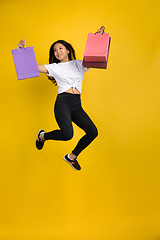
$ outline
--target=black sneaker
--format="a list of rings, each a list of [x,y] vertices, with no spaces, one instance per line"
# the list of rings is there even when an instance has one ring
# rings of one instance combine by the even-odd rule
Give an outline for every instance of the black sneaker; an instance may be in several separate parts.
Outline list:
[[[77,160],[77,158],[76,158],[73,160],[72,160],[67,156],[69,155],[65,155],[63,159],[68,163],[72,166],[71,167],[75,169],[76,170],[81,170],[81,168]]]
[[[45,142],[40,139],[40,135],[41,133],[45,133],[44,130],[39,130],[38,135],[36,141],[36,146],[38,150],[41,150],[43,147],[44,143]]]

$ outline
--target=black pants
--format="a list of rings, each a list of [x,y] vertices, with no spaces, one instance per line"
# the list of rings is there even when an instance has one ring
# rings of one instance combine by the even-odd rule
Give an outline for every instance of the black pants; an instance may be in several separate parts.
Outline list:
[[[45,141],[46,140],[58,140],[65,141],[70,140],[73,136],[73,129],[72,122],[73,122],[79,127],[84,130],[86,134],[81,138],[75,148],[75,149],[71,152],[77,156],[96,138],[98,134],[96,126],[94,124],[87,114],[86,114],[81,105],[81,101],[80,94],[74,94],[63,92],[65,93],[59,94],[58,95],[55,104],[54,110],[55,114],[55,117],[60,129],[59,130],[55,130],[44,134]]]

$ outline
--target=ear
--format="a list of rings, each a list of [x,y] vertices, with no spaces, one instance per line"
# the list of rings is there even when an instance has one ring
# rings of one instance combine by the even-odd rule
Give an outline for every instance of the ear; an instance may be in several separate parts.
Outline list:
[[[67,54],[71,53],[69,52],[71,51],[67,50]]]

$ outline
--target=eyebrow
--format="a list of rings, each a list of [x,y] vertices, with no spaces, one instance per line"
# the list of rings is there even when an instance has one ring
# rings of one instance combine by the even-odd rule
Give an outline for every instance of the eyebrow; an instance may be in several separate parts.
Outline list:
[[[56,48],[62,47],[62,45],[61,45],[58,47]],[[54,46],[54,51],[56,49]]]

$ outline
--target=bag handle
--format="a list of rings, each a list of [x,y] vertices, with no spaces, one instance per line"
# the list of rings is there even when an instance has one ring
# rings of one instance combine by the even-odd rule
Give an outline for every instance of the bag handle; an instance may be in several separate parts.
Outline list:
[[[105,27],[103,26],[101,26],[101,28],[97,30],[97,33],[96,31],[95,36],[98,32],[99,33],[100,30],[104,31],[102,32],[102,36],[105,32]]]
[[[26,47],[26,43],[24,47],[25,49]],[[19,49],[20,49],[17,45],[19,51]]]

